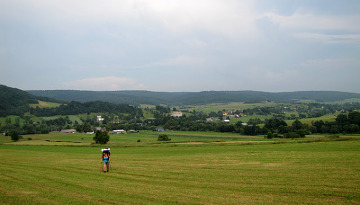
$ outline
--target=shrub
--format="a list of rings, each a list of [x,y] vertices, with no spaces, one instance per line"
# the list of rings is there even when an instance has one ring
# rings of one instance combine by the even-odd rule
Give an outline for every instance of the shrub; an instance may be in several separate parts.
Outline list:
[[[339,135],[331,135],[327,137],[331,139],[335,139],[339,138]]]
[[[47,130],[41,130],[40,133],[43,134],[48,134],[50,132]]]
[[[281,138],[283,137],[278,134],[278,133],[274,133],[273,136],[275,138]]]
[[[163,134],[162,134],[158,136],[158,141],[170,141],[171,140],[167,135]]]
[[[139,140],[138,138],[137,142],[141,142],[140,138]]]
[[[292,139],[296,138],[300,138],[300,136],[295,132],[288,132],[290,133],[285,133],[284,136],[286,138],[292,138]]]
[[[272,132],[268,132],[266,136],[267,139],[272,139],[274,136]]]
[[[297,134],[298,134],[300,138],[305,138],[306,133],[305,130],[301,129],[300,128],[297,132]]]

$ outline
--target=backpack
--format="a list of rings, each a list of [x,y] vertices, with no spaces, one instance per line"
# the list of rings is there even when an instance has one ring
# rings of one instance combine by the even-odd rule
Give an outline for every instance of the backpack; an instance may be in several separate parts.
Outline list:
[[[102,153],[107,153],[108,157],[110,158],[111,153],[110,152],[110,148],[105,148],[107,149],[101,149]]]

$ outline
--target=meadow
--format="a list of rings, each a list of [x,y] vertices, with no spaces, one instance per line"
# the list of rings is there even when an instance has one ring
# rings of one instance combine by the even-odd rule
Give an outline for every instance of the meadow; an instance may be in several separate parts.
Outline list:
[[[49,102],[41,101],[39,99],[38,104],[30,104],[29,106],[33,108],[39,107],[40,108],[53,108],[58,107],[62,104],[58,103]]]
[[[265,140],[260,137],[242,136],[236,134],[191,132],[167,132],[171,139],[171,143],[161,143],[156,141],[157,133],[148,131],[137,134],[112,136],[108,145],[91,145],[91,135],[50,133],[50,135],[31,135],[32,140],[27,140],[27,135],[21,142],[11,142],[3,136],[0,144],[0,156],[4,161],[0,166],[0,200],[2,204],[99,204],[103,203],[114,204],[360,204],[360,143],[359,136],[332,138],[324,136],[311,136],[301,140]],[[102,173],[100,162],[100,148],[111,147],[111,168],[109,173]],[[49,142],[48,147],[38,143]]]

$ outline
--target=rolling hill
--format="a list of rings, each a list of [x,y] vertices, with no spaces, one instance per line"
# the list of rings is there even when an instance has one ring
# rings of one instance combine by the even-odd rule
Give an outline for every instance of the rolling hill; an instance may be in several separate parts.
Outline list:
[[[27,111],[29,107],[29,104],[33,104],[38,102],[38,98],[29,93],[15,88],[11,88],[3,85],[0,85],[0,116],[5,116],[15,114],[19,114],[23,113]]]
[[[157,105],[161,104],[172,105],[196,105],[212,103],[242,102],[249,103],[269,101],[289,103],[307,100],[318,102],[332,102],[355,98],[360,99],[360,94],[356,93],[341,92],[335,91],[308,91],[286,92],[278,92],[278,93],[254,91],[214,91],[192,92],[163,92],[141,91],[90,91],[68,90],[29,90],[28,92],[33,95],[52,98],[69,101],[89,102],[90,101],[103,101],[115,103],[122,103],[134,105],[146,104]]]
[[[239,102],[252,103],[268,101],[288,103],[301,101],[305,100],[319,102],[328,102],[343,101],[347,99],[360,99],[360,94],[354,93],[331,91],[309,91],[287,92],[281,92],[277,93],[254,91],[214,91],[192,92],[163,92],[141,91],[91,91],[69,90],[36,90],[24,91],[19,89],[8,87],[4,85],[0,85],[0,116],[15,115],[20,115],[30,110],[29,104],[37,104],[39,100],[48,102],[67,103],[74,101],[82,103],[98,101],[110,103],[137,105],[143,104],[158,105],[175,105],[179,106],[184,105],[197,105],[213,103],[220,103]]]
[[[22,90],[15,88],[9,87],[4,85],[0,85],[0,116],[15,115],[22,115],[26,112],[28,112],[30,108],[30,104],[34,105],[39,103],[39,101],[44,101],[56,103],[60,103],[61,104],[66,102],[62,100],[53,99],[48,97],[31,95],[32,94]]]
[[[94,112],[107,112],[114,111],[124,113],[134,113],[139,112],[140,109],[123,103],[116,103],[106,102],[95,100],[83,102],[77,102],[73,100],[63,101],[65,100],[51,98],[44,96],[36,96],[22,90],[16,88],[12,88],[4,85],[0,85],[0,116],[3,117],[11,115],[16,115],[21,116],[28,112],[29,112],[37,116],[44,116],[65,115],[85,113]],[[41,106],[35,106],[41,101],[60,103],[56,106],[52,107],[48,107],[45,109],[41,109]]]

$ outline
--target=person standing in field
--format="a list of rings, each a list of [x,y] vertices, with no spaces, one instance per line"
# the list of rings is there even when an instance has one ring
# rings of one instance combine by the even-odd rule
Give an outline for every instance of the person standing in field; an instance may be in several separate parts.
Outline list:
[[[110,156],[107,152],[103,152],[102,155],[101,161],[103,165],[103,171],[105,172],[109,172]]]

